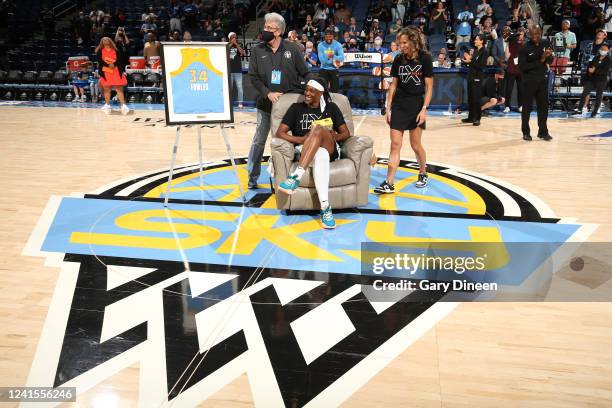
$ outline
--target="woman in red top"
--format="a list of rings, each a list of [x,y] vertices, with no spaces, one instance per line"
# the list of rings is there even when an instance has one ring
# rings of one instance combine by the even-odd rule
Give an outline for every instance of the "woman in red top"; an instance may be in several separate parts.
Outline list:
[[[106,113],[111,113],[110,102],[111,90],[113,89],[117,92],[117,96],[121,104],[121,110],[122,114],[126,114],[130,111],[125,102],[123,87],[127,85],[127,79],[124,70],[126,64],[123,56],[120,50],[118,50],[114,42],[108,37],[103,37],[95,51],[97,56],[100,77],[99,84],[103,91],[105,100],[105,104],[101,109]]]

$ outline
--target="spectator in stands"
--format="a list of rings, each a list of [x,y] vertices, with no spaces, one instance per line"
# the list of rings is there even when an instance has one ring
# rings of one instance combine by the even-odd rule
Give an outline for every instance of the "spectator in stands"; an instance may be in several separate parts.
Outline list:
[[[183,42],[192,42],[192,36],[190,32],[189,31],[185,31],[183,34]]]
[[[351,38],[351,39],[348,44],[348,48],[347,51],[350,52],[360,52],[357,41],[355,38]],[[354,63],[349,63],[349,66],[353,67],[357,67],[358,65],[358,63]]]
[[[87,18],[82,10],[81,10],[73,23],[73,27],[76,39],[77,39],[77,44],[81,44],[88,45],[91,39],[91,33],[92,25],[91,20]]]
[[[447,57],[447,52],[446,48],[441,48],[435,61],[433,61],[433,66],[436,68],[451,68],[451,62]]]
[[[597,56],[598,54],[599,49],[601,45],[602,44],[607,41],[607,33],[602,29],[600,29],[596,31],[595,39],[592,43],[591,48],[590,57]]]
[[[485,15],[488,8],[492,7],[489,5],[487,0],[481,0],[481,3],[476,6],[476,19],[482,18]]]
[[[186,0],[182,10],[183,14],[183,25],[185,30],[192,31],[197,30],[198,23],[199,19],[199,11],[197,7],[192,0]]]
[[[384,1],[383,0],[379,0],[379,1],[376,7],[372,10],[371,14],[374,19],[377,19],[381,21],[387,22],[391,20],[391,14],[390,12],[385,5]]]
[[[284,18],[280,15],[275,13],[269,13],[264,16],[264,30],[261,34],[262,41],[251,49],[249,69],[249,77],[252,85],[256,90],[257,125],[248,157],[248,187],[252,189],[258,187],[257,182],[260,175],[262,158],[270,128],[272,104],[276,102],[283,93],[301,88],[301,80],[310,75],[302,54],[295,44],[282,40],[286,25]],[[274,60],[278,58],[291,60],[276,66]]]
[[[326,30],[333,31],[334,35],[334,39],[338,39],[339,35],[339,30],[337,26],[335,25],[334,18],[332,17],[328,19],[327,27]]]
[[[309,41],[307,35],[303,33],[302,34],[300,38],[300,43],[305,47],[307,42]]]
[[[145,59],[146,64],[149,65],[149,57],[156,57],[160,56],[161,45],[160,45],[159,41],[156,41],[155,36],[152,32],[148,32],[146,36],[146,41],[144,45],[143,51],[143,55]]]
[[[86,72],[74,70],[70,72],[70,80],[72,87],[74,95],[72,102],[86,102],[85,89],[88,85],[88,75]]]
[[[575,113],[587,113],[584,109],[588,103],[588,99],[592,91],[596,90],[596,99],[591,111],[591,118],[598,116],[604,90],[608,81],[608,75],[612,64],[612,60],[609,54],[609,46],[606,41],[599,46],[598,55],[594,57],[588,65],[587,72],[583,79],[583,90],[580,102]]]
[[[141,16],[141,20],[144,24],[146,21],[148,16],[150,19],[153,23],[157,19],[157,15],[154,12],[154,10],[152,6],[147,6],[149,7],[146,7],[142,15]]]
[[[508,37],[508,47],[506,53],[506,60],[507,62],[505,78],[505,106],[504,113],[510,113],[511,99],[514,86],[516,82],[517,98],[519,109],[521,112],[522,100],[522,74],[518,65],[518,56],[525,42],[525,32],[522,28],[515,34],[510,33]]]
[[[612,39],[612,4],[608,1],[607,1],[604,7],[604,25],[603,29],[607,32],[607,37]]]
[[[217,40],[222,38],[224,33],[222,25],[221,20],[220,18],[216,18],[213,22],[212,29],[212,36],[217,38],[216,42]]]
[[[343,1],[341,1],[338,5],[334,14],[335,21],[340,24],[341,23],[347,25],[349,24],[351,16],[352,15],[351,10],[346,7]]]
[[[182,41],[181,36],[181,34],[179,30],[176,30],[172,31],[168,40],[168,41],[173,42],[180,42]]]
[[[551,67],[553,71],[556,75],[563,75],[570,61],[570,57],[572,50],[576,48],[577,43],[575,34],[569,30],[570,28],[570,20],[564,20],[561,26],[563,30],[555,34],[553,48],[554,46],[554,58]]]
[[[126,56],[130,56],[130,41],[123,27],[119,27],[116,32],[114,38],[115,36],[115,44],[121,55]]]
[[[393,20],[397,20],[399,19],[402,23],[404,20],[406,10],[406,6],[407,0],[392,0],[392,5],[391,10],[392,18]]]
[[[508,42],[511,31],[510,26],[504,26],[502,29],[501,36],[494,40],[491,46],[490,50],[490,54],[494,61],[494,65],[505,69],[507,64],[506,55],[507,51],[508,53],[509,42]]]
[[[315,38],[314,37],[317,31],[317,29],[313,24],[311,15],[307,15],[306,18],[306,23],[302,29],[303,33],[306,34],[309,39]]]
[[[155,35],[157,34],[157,26],[156,24],[152,22],[152,20],[150,16],[149,16],[145,18],[145,22],[142,25],[140,31],[141,35],[143,35],[144,41],[147,41],[147,37],[149,33],[151,33]]]
[[[313,18],[313,24],[317,27],[317,31],[322,32],[325,30],[327,18],[329,10],[325,6],[324,4],[320,3],[316,6],[315,12]]]
[[[387,48],[386,48],[382,46],[383,42],[383,40],[381,37],[377,37],[374,39],[374,43],[372,48],[368,49],[368,52],[377,52],[385,54],[388,52]]]
[[[350,41],[351,37],[349,32],[347,31],[345,31],[342,37],[339,42],[344,46],[342,47],[346,49],[346,44]]]
[[[318,59],[317,52],[315,52],[313,42],[309,41],[308,41],[305,48],[304,55],[304,59],[306,64],[308,68],[312,68],[317,66],[318,64]]]
[[[431,34],[444,34],[446,30],[446,23],[448,18],[446,9],[444,5],[441,1],[438,1],[434,10],[432,10],[431,15],[430,21],[431,27]]]
[[[384,36],[384,33],[380,26],[379,20],[376,18],[374,18],[370,27],[365,29],[366,36],[369,36],[371,32],[372,33],[374,37],[380,36]]]
[[[168,8],[168,13],[170,20],[169,22],[170,26],[170,31],[176,31],[174,30],[182,31],[182,25],[181,20],[183,9],[180,3],[176,0],[172,0]]]
[[[485,16],[490,18],[492,23],[492,25],[496,30],[498,25],[498,20],[495,15],[492,7],[488,7],[486,11]]]
[[[581,32],[582,36],[582,40],[592,40],[595,36],[596,30],[604,26],[604,14],[602,9],[598,7],[594,8],[593,9],[592,13],[583,20],[582,28]]]
[[[469,4],[466,4],[463,11],[459,13],[457,17],[456,40],[456,44],[465,43],[469,43],[471,40],[472,29],[472,25],[474,21],[474,15],[470,12],[469,8]]]
[[[463,53],[463,62],[469,66],[468,79],[468,96],[469,114],[467,118],[462,119],[462,123],[470,123],[476,126],[480,126],[481,111],[482,82],[484,77],[483,71],[488,57],[488,53],[484,46],[485,42],[485,37],[479,33],[474,40],[474,49],[473,54]]]
[[[356,38],[359,37],[360,33],[356,20],[353,16],[352,18],[351,16],[349,25],[347,29],[352,37]]]
[[[102,24],[104,17],[104,12],[101,10],[93,10],[93,8],[89,15],[90,20],[93,25],[98,24]]]
[[[396,36],[402,28],[403,25],[401,20],[399,18],[395,20],[395,22],[390,25],[388,30],[390,35],[392,35]]]
[[[295,44],[303,55],[304,52],[304,48],[305,49],[304,45],[300,42],[298,38],[297,33],[294,29],[288,32],[287,40]]]
[[[126,23],[126,16],[122,8],[117,8],[113,16],[112,20],[112,24],[117,27],[124,27]]]
[[[236,33],[231,31],[228,35],[230,62],[230,67],[232,82],[232,89],[235,85],[238,95],[238,106],[241,110],[243,107],[243,100],[242,67],[242,59],[246,54],[242,45],[238,42]]]
[[[505,100],[503,96],[504,92],[503,88],[504,70],[501,68],[497,68],[493,77],[488,77],[484,82],[482,90],[481,109],[483,115],[488,117],[488,109],[498,105],[504,104]]]
[[[326,82],[331,92],[336,93],[339,91],[339,84],[338,69],[342,64],[344,60],[344,52],[342,47],[338,41],[334,40],[334,33],[330,30],[326,30],[324,36],[324,40],[318,44],[318,57],[320,64],[320,69],[319,74]]]
[[[123,115],[127,114],[130,110],[125,103],[125,97],[123,91],[123,87],[127,85],[127,79],[124,71],[127,56],[121,54],[112,40],[107,37],[103,37],[95,50],[98,64],[100,68],[100,79],[99,84],[103,91],[105,100],[105,104],[102,108],[103,112],[108,114],[111,112],[110,103],[111,90],[114,89],[121,104],[121,111]]]
[[[98,101],[100,92],[99,87],[99,77],[98,70],[93,70],[89,75],[88,80],[90,92],[91,99],[92,103],[97,103]]]

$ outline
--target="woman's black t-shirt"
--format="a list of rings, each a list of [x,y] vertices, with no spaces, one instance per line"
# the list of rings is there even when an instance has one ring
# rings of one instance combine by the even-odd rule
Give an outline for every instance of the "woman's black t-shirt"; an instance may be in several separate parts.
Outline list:
[[[396,55],[391,68],[391,76],[398,79],[397,89],[396,92],[398,96],[419,96],[425,94],[425,83],[424,78],[429,77],[433,77],[433,65],[431,56],[425,52],[420,52],[417,59],[410,60],[401,54]]]
[[[302,103],[295,103],[290,106],[282,120],[282,123],[287,125],[290,129],[293,136],[303,136],[310,131],[313,122],[322,119],[331,118],[333,123],[333,128],[337,133],[341,125],[345,124],[344,118],[338,106],[332,102],[328,103],[323,113],[321,112],[319,107],[315,108],[310,108],[303,101]]]

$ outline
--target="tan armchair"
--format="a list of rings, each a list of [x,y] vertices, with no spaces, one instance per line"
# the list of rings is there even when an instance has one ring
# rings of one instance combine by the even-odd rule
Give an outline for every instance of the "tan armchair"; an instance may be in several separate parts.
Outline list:
[[[329,199],[332,209],[351,208],[367,204],[368,200],[370,171],[369,161],[373,151],[373,140],[367,136],[355,136],[351,108],[347,96],[333,93],[331,97],[333,102],[337,104],[341,111],[352,136],[344,142],[342,146],[340,159],[330,163],[330,176]],[[278,190],[278,184],[285,180],[298,164],[294,162],[295,154],[294,145],[282,139],[274,137],[283,117],[290,106],[294,103],[303,101],[303,94],[284,94],[273,106],[271,118],[271,158],[274,170],[274,188],[276,192],[277,209],[298,210],[320,209],[320,205],[315,188],[311,166],[306,172],[302,178],[299,186],[293,195],[288,195]]]

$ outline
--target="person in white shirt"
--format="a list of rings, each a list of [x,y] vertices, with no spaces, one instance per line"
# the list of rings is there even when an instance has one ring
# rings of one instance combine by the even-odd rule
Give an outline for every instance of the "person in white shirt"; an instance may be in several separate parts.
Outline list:
[[[564,20],[562,23],[562,31],[555,34],[554,43],[554,55],[555,57],[551,66],[552,69],[556,75],[564,74],[570,60],[571,51],[576,47],[577,43],[575,34],[569,30],[570,26],[569,20]]]

